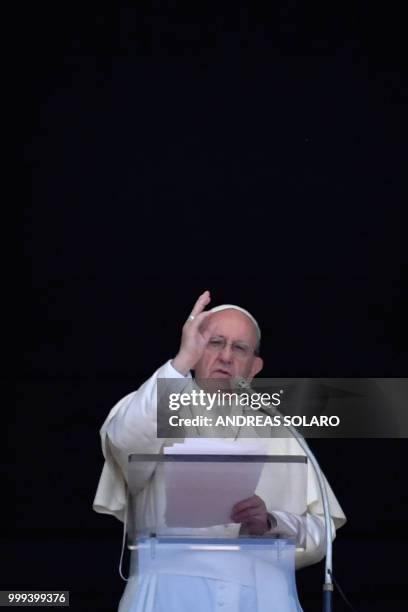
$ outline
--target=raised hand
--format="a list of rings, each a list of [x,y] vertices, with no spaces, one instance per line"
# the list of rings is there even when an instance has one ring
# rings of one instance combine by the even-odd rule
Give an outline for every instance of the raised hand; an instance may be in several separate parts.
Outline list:
[[[211,301],[210,293],[208,290],[200,295],[193,308],[183,327],[180,347],[176,357],[172,360],[172,364],[175,369],[183,375],[187,375],[190,370],[193,369],[201,357],[209,341],[212,331],[211,326],[202,326],[203,322],[211,313],[203,310]]]

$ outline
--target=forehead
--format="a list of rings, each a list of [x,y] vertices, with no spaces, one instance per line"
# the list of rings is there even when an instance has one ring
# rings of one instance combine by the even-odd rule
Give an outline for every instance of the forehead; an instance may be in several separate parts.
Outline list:
[[[209,316],[207,320],[212,329],[212,334],[220,335],[233,340],[241,340],[252,343],[256,343],[257,339],[257,334],[256,329],[252,321],[243,313],[234,309],[225,309],[225,310],[213,313]]]

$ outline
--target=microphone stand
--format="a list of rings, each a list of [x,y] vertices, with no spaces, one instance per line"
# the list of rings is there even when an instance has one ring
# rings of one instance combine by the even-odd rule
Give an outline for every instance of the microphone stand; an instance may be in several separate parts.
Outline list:
[[[325,526],[326,552],[325,559],[325,571],[323,589],[323,604],[322,608],[323,612],[332,612],[332,596],[333,592],[332,569],[332,535],[331,520],[328,496],[325,481],[317,459],[311,450],[304,437],[291,425],[286,425],[286,427],[296,439],[312,465],[316,475],[323,503]],[[234,387],[243,392],[254,393],[246,379],[240,378],[234,381]],[[259,410],[270,416],[278,415],[282,416],[276,408],[266,409],[264,407]]]
[[[286,426],[296,439],[310,461],[314,469],[318,482],[323,504],[325,523],[326,546],[325,567],[325,572],[323,588],[323,612],[332,612],[332,595],[333,591],[332,572],[332,537],[331,518],[327,490],[324,478],[318,462],[306,441],[304,437],[300,435],[292,425]]]

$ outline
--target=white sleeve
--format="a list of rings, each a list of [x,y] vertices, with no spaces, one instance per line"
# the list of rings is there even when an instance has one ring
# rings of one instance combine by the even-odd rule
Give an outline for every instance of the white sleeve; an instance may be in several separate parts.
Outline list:
[[[274,511],[269,515],[276,521],[267,534],[274,534],[295,539],[297,546],[303,549],[296,553],[296,567],[298,568],[315,563],[323,559],[325,555],[326,541],[325,526],[323,517],[309,513],[305,515],[299,515],[282,511]],[[332,519],[332,528],[333,540],[335,536],[335,527]]]
[[[158,453],[166,440],[157,438],[157,425],[156,421],[157,403],[157,380],[160,378],[179,379],[181,387],[189,382],[190,375],[185,377],[172,367],[170,360],[162,366],[136,391],[131,393],[119,401],[111,410],[100,431],[102,449],[105,461],[94,500],[93,509],[97,512],[111,514],[123,522],[126,503],[126,482],[128,463],[128,455],[134,452],[143,453]]]
[[[121,452],[129,456],[132,452],[145,453],[158,453],[165,440],[157,437],[157,382],[158,378],[187,380],[190,376],[185,377],[176,370],[169,360],[153,374],[138,390],[125,397],[121,402],[114,415],[110,420],[106,430],[109,439],[113,446]]]

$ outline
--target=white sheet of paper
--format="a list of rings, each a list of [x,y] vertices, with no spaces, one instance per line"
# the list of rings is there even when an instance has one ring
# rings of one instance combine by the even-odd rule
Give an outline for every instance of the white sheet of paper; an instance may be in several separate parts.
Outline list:
[[[196,462],[165,463],[165,480],[166,502],[165,522],[168,527],[206,527],[231,523],[231,509],[236,503],[254,495],[264,464],[260,462],[249,463],[229,462]],[[205,454],[234,455],[265,454],[264,448],[260,444],[237,443],[215,439],[189,439],[184,443],[165,448],[165,454]]]

